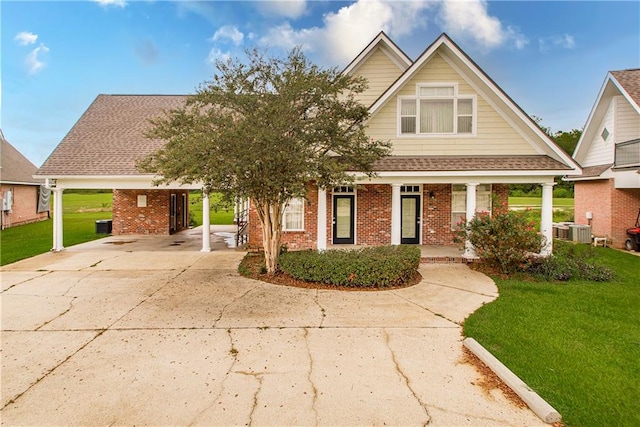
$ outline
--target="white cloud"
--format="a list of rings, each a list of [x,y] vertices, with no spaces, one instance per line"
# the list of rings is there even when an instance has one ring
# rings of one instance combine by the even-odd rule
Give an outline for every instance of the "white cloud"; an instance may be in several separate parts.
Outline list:
[[[296,19],[302,16],[306,12],[307,0],[288,0],[286,1],[261,1],[257,3],[258,8],[263,15],[270,16],[284,17],[285,18]]]
[[[453,37],[472,39],[484,49],[494,49],[510,41],[518,49],[523,49],[529,41],[517,28],[509,26],[505,29],[500,20],[494,16],[489,15],[487,2],[483,0],[444,0],[441,6],[439,18],[444,29]]]
[[[240,45],[242,42],[244,37],[243,33],[238,30],[236,26],[226,25],[217,30],[214,34],[210,41],[216,41],[221,40],[228,39],[232,41],[235,46]]]
[[[539,40],[539,51],[542,53],[547,53],[551,50],[555,48],[568,49],[572,49],[576,47],[574,36],[567,34],[558,35],[541,38]]]
[[[46,54],[49,52],[49,48],[45,44],[41,44],[37,48],[33,49],[27,56],[25,60],[28,70],[30,74],[34,74],[41,70],[46,65],[41,58],[41,56]]]
[[[127,1],[125,0],[92,0],[95,2],[99,4],[104,7],[110,6],[114,6],[123,8],[127,5]]]
[[[30,32],[20,32],[15,36],[14,40],[20,45],[26,46],[27,45],[33,44],[37,41],[38,37],[39,36],[35,34]]]
[[[206,61],[209,65],[215,66],[217,61],[220,60],[224,62],[231,58],[230,52],[224,52],[217,48],[214,48],[210,50],[210,51]]]
[[[302,45],[305,50],[309,51],[314,48],[320,51],[325,60],[333,64],[338,63],[346,63],[359,53],[378,32],[384,31],[392,37],[400,37],[409,34],[417,28],[425,28],[427,19],[423,12],[431,7],[432,3],[425,1],[403,2],[394,2],[379,0],[359,0],[351,5],[343,7],[336,12],[326,14],[323,18],[324,26],[296,30],[289,23],[285,23],[271,29],[262,37],[261,42],[269,45],[288,49],[297,45]]]

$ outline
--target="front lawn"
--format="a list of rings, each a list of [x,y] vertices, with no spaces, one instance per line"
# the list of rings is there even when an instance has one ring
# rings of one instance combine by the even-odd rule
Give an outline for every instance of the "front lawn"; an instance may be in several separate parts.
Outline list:
[[[597,248],[597,254],[600,261],[616,272],[616,278],[610,282],[571,281],[564,283],[535,282],[524,279],[495,279],[501,296],[495,301],[482,307],[466,320],[464,326],[465,335],[476,339],[559,411],[567,426],[599,426],[608,425],[631,426],[640,425],[640,407],[638,401],[638,385],[640,381],[640,257],[611,249]]]

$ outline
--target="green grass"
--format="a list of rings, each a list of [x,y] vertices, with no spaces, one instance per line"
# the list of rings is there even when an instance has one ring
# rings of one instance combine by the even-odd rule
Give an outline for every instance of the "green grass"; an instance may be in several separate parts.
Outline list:
[[[508,201],[510,206],[522,206],[539,207],[542,205],[542,201],[541,197],[509,197]],[[563,207],[568,208],[574,208],[574,198],[553,198],[553,204],[554,208],[559,208]]]
[[[112,194],[108,192],[95,192],[84,191],[80,192],[63,192],[63,239],[65,247],[105,237],[105,234],[95,234],[95,220],[112,219]],[[0,231],[0,265],[4,265],[49,251],[52,247],[52,220],[49,220],[10,228]],[[233,208],[226,210],[224,205],[220,201],[220,195],[212,195],[211,224],[233,224],[234,217]],[[197,225],[202,225],[202,201],[199,193],[190,194],[191,203],[190,207]]]
[[[213,193],[210,197],[210,204],[211,208],[210,215],[210,223],[214,225],[226,225],[233,224],[234,220],[234,212],[233,205],[222,202],[222,196],[218,193]],[[202,225],[202,200],[200,192],[193,191],[189,193],[190,206],[189,208],[196,226]]]
[[[464,334],[476,339],[544,398],[563,415],[563,421],[569,426],[601,426],[605,425],[632,426],[640,425],[640,407],[638,403],[638,385],[640,381],[640,281],[637,276],[640,269],[640,257],[611,249],[597,248],[598,260],[616,272],[616,280],[606,283],[572,281],[562,284],[533,282],[520,279],[495,279],[501,296],[495,301],[482,307],[465,321]]]

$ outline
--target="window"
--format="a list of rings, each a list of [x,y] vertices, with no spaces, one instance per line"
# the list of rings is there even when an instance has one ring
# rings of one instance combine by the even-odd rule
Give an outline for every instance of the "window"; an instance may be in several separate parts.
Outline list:
[[[422,135],[457,134],[474,134],[474,96],[457,94],[457,84],[439,85],[418,85],[416,97],[403,97],[399,99],[399,131],[401,135],[417,134]]]
[[[283,222],[282,227],[283,231],[304,231],[304,199],[300,198],[295,198],[291,199],[285,208],[283,215]]]
[[[602,139],[606,142],[610,134],[607,128],[605,127],[602,132],[601,135]]]
[[[451,229],[454,230],[459,223],[465,220],[466,216],[466,185],[462,184],[452,184],[452,191],[451,218]],[[491,199],[492,191],[491,184],[481,184],[476,187],[476,212],[486,212],[491,213]]]

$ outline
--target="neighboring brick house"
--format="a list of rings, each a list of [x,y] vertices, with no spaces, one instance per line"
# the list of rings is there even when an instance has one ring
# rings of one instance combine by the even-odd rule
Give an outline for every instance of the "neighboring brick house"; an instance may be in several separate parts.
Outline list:
[[[453,242],[455,224],[479,211],[491,211],[492,196],[497,196],[498,203],[506,203],[509,183],[539,183],[543,190],[541,231],[549,243],[543,252],[551,251],[552,215],[552,191],[555,176],[581,172],[579,166],[552,141],[509,96],[504,93],[445,33],[412,62],[385,33],[381,33],[345,68],[343,72],[368,78],[369,89],[359,97],[369,108],[368,134],[373,138],[392,141],[392,155],[375,162],[376,177],[369,178],[355,170],[356,185],[324,189],[310,183],[307,198],[293,201],[284,212],[282,241],[291,248],[324,248],[341,245],[373,245],[396,244],[449,245]],[[261,246],[261,229],[255,210],[250,210],[250,245]]]
[[[591,225],[593,236],[606,236],[614,247],[623,248],[626,238],[626,230],[634,225],[640,206],[640,68],[631,70],[613,71],[608,73],[589,116],[582,135],[572,157],[583,167],[583,174],[579,176],[567,176],[567,180],[575,181],[575,222],[579,224]]]
[[[201,189],[199,184],[186,185],[174,184],[157,186],[153,185],[154,175],[140,173],[135,166],[137,160],[156,151],[164,145],[164,141],[148,139],[145,135],[151,119],[159,117],[166,111],[182,107],[186,100],[186,95],[99,95],[48,158],[37,172],[37,176],[44,178],[54,193],[54,250],[64,249],[62,238],[62,216],[55,215],[55,212],[62,212],[62,192],[66,189],[113,189],[113,234],[145,234],[168,235],[189,227],[189,189]],[[203,250],[209,250],[210,246],[203,239]]]
[[[24,224],[48,219],[48,190],[41,188],[45,181],[33,177],[38,168],[25,157],[5,139],[0,130],[1,149],[0,154],[0,201],[1,205],[0,220],[0,225],[2,229]],[[42,191],[44,193],[42,203],[39,203]]]

